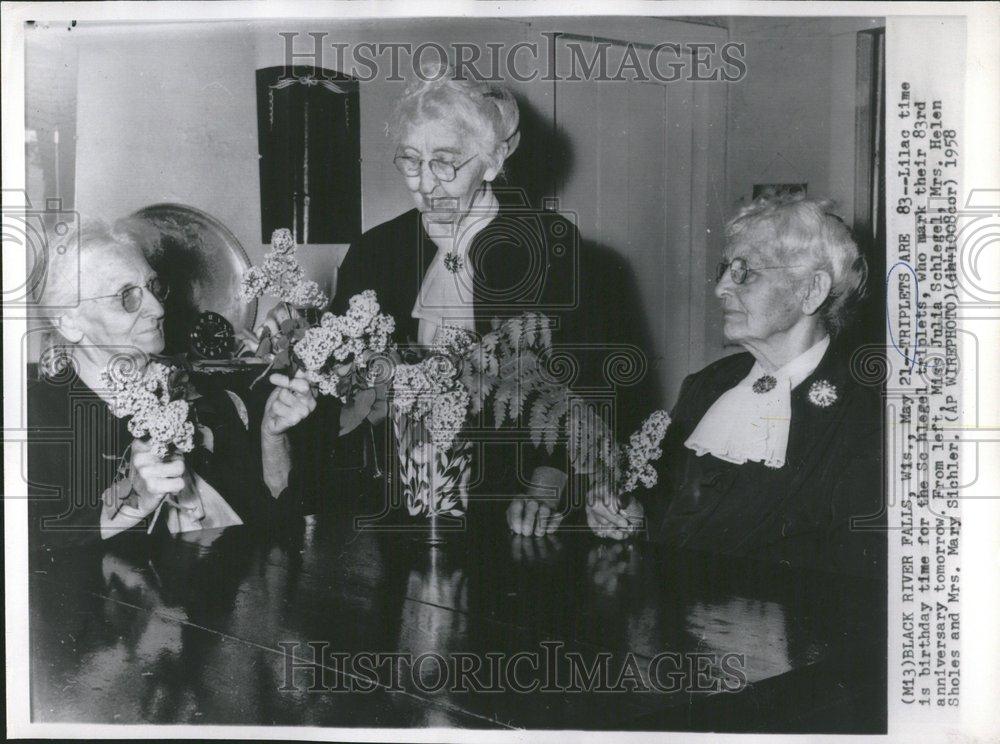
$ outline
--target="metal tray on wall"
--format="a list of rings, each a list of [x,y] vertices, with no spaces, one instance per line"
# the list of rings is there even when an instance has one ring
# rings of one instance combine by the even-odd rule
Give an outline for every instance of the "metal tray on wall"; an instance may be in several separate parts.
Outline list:
[[[228,319],[235,329],[250,329],[256,317],[257,301],[246,303],[239,299],[238,291],[244,270],[251,265],[248,255],[238,240],[224,224],[204,211],[182,204],[162,203],[144,207],[132,215],[150,227],[146,242],[147,257],[153,267],[171,289],[166,305],[165,334],[167,355],[189,351],[189,333],[200,313],[212,310]]]

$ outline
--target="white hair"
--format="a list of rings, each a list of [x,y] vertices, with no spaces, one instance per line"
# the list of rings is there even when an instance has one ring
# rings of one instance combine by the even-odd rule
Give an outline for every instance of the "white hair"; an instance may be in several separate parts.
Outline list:
[[[435,70],[425,65],[419,77],[405,91],[395,109],[389,131],[397,143],[409,126],[420,121],[448,120],[457,123],[472,136],[483,156],[491,160],[498,169],[502,166],[503,159],[514,151],[519,140],[519,109],[514,96],[505,85],[459,77],[451,66],[439,66]],[[500,156],[500,145],[507,143],[506,156]]]
[[[832,212],[833,204],[827,200],[805,198],[803,193],[787,193],[760,197],[741,209],[726,225],[726,236],[730,241],[740,238],[756,244],[766,245],[781,262],[789,264],[801,259],[803,253],[808,255],[814,268],[824,270],[832,277],[829,295],[819,310],[820,316],[829,333],[835,337],[849,322],[858,302],[864,295],[867,272],[867,263],[842,219]]]

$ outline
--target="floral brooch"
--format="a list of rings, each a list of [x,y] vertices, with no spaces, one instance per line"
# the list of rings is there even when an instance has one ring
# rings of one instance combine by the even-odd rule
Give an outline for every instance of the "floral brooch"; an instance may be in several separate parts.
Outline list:
[[[448,252],[444,258],[444,264],[446,269],[453,274],[458,272],[463,266],[463,262],[456,252]]]
[[[823,408],[827,408],[837,401],[838,396],[837,387],[827,380],[820,379],[813,382],[808,391],[808,399],[814,405]]]
[[[764,394],[774,389],[777,383],[776,379],[771,375],[763,375],[754,382],[752,386],[753,392],[757,394]]]

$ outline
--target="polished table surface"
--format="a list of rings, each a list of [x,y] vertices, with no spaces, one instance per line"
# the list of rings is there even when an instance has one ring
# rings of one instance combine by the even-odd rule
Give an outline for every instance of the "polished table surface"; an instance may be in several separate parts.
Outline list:
[[[31,697],[35,721],[343,726],[675,730],[881,731],[885,724],[885,589],[880,583],[762,565],[732,558],[671,554],[647,542],[611,543],[570,528],[546,538],[523,538],[498,528],[463,534],[434,549],[402,533],[358,532],[350,519],[330,515],[294,520],[265,534],[244,527],[159,539],[125,535],[110,542],[33,557],[31,577]],[[347,664],[334,654],[439,654],[452,668],[482,660],[475,679],[493,692],[444,678],[436,658],[425,658],[416,672],[402,660],[379,668],[374,686],[354,655]],[[579,670],[598,670],[606,659],[605,689],[590,689],[570,667],[574,654]]]

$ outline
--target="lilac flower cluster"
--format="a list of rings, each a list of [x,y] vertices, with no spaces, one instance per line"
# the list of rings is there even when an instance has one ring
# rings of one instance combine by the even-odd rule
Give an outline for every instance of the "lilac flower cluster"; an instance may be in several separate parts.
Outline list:
[[[466,357],[476,344],[476,337],[472,332],[465,329],[452,326],[442,325],[436,330],[432,346],[432,353],[451,355],[461,357]]]
[[[640,481],[645,488],[651,488],[657,484],[658,479],[657,474],[651,463],[662,455],[660,445],[670,423],[670,417],[666,411],[660,410],[652,413],[644,422],[640,430],[631,435],[629,444],[625,451],[627,466],[624,483],[620,493],[628,493],[634,490]]]
[[[407,416],[423,425],[430,434],[435,445],[444,450],[450,449],[467,416],[471,399],[470,394],[459,378],[459,370],[447,356],[432,356],[417,364],[403,364],[396,367],[393,382],[393,406],[398,414]]]
[[[175,369],[157,362],[151,362],[143,369],[130,369],[112,368],[102,374],[102,381],[110,393],[109,408],[117,418],[129,417],[128,428],[134,437],[141,439],[148,437],[157,456],[164,457],[173,450],[187,453],[194,448],[195,425],[189,420],[189,404],[184,399],[174,399],[179,392],[171,388],[171,377]]]
[[[367,290],[350,298],[348,312],[339,316],[328,312],[323,315],[319,325],[307,329],[303,337],[295,343],[294,349],[296,356],[304,365],[307,380],[317,384],[320,394],[331,395],[336,394],[337,384],[341,375],[331,368],[330,362],[341,366],[353,363],[356,368],[363,369],[371,355],[383,353],[388,349],[391,336],[395,329],[394,319],[389,315],[382,313],[374,291]]]
[[[244,273],[239,293],[241,301],[248,302],[266,295],[275,297],[296,307],[325,307],[328,303],[328,299],[320,290],[318,284],[314,281],[305,279],[304,271],[295,258],[295,243],[291,233],[286,227],[273,231],[271,242],[271,251],[267,253],[261,266],[251,266]]]

